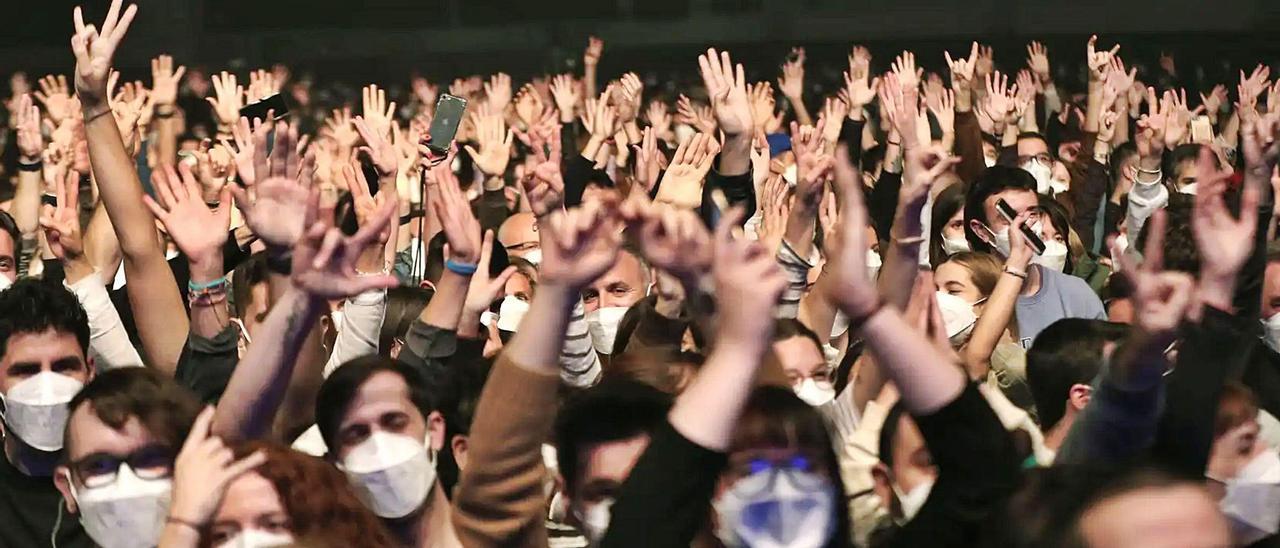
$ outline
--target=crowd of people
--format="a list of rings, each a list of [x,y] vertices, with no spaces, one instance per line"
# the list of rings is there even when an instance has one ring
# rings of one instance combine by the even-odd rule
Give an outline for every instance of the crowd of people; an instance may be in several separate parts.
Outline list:
[[[838,90],[816,99],[803,48],[788,54],[775,81],[749,82],[729,51],[710,49],[692,60],[702,83],[667,97],[637,73],[598,74],[605,42],[590,38],[578,74],[541,75],[522,85],[505,74],[459,77],[446,86],[415,76],[402,96],[370,83],[357,100],[329,109],[312,100],[313,83],[280,65],[239,78],[156,56],[149,81],[122,82],[112,63],[138,11],[115,0],[101,22],[73,13],[73,75],[12,76],[4,148],[17,157],[0,180],[0,364],[4,457],[0,462],[0,548],[346,546],[827,548],[840,546],[1197,547],[1280,546],[1280,245],[1275,239],[1280,137],[1280,85],[1265,66],[1198,90],[1167,55],[1139,74],[1112,44],[1090,37],[1078,72],[1033,41],[1016,73],[998,71],[990,46],[947,52],[942,73],[924,72],[910,50],[875,62],[866,47],[853,47]],[[434,113],[444,95],[467,101],[455,131]],[[283,97],[289,112],[241,116]]]

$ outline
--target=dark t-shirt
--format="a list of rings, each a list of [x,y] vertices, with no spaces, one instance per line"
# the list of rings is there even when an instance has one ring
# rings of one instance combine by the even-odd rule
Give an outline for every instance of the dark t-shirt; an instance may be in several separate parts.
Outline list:
[[[51,477],[29,477],[10,464],[7,458],[0,457],[0,548],[31,548],[56,546],[60,548],[91,548],[95,546],[81,525],[77,517],[69,513],[65,507],[64,502]],[[53,533],[57,526],[56,545]]]

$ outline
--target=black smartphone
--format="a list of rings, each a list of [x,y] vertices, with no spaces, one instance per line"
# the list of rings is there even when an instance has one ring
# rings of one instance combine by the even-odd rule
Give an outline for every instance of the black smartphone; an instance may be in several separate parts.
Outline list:
[[[1028,226],[1024,224],[1021,228],[1021,233],[1029,244],[1033,247],[1037,255],[1043,254],[1046,248],[1045,244],[1037,234]],[[999,214],[1012,224],[1018,213],[1003,199],[999,199],[996,205]]]
[[[258,119],[267,120],[268,112],[271,112],[273,117],[271,121],[280,120],[287,116],[289,111],[282,94],[277,93],[242,107],[239,112],[242,117],[246,117],[251,121]]]
[[[430,139],[427,145],[432,152],[442,155],[447,154],[454,140],[455,136],[466,110],[467,103],[466,99],[448,94],[441,94],[437,102],[434,115],[429,129]]]

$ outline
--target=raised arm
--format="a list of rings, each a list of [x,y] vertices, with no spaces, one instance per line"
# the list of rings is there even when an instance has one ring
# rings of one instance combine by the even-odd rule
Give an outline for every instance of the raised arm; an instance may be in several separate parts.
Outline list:
[[[79,7],[74,12],[76,33],[71,40],[76,59],[75,87],[84,111],[86,137],[94,176],[99,185],[100,193],[116,232],[124,258],[126,275],[130,281],[129,299],[144,351],[150,365],[170,374],[174,371],[187,334],[188,325],[179,290],[157,239],[154,217],[144,204],[142,187],[107,100],[107,79],[114,54],[136,14],[136,6],[131,5],[121,13],[121,0],[114,0],[101,29],[85,24]]]
[[[967,344],[962,351],[962,357],[969,379],[979,381],[987,378],[992,354],[1013,318],[1017,299],[1026,281],[1027,271],[1033,252],[1020,232],[1020,227],[1026,223],[1029,212],[1025,211],[1011,222],[1010,234],[1020,234],[1010,238],[1010,254],[995,286],[984,305],[982,315],[978,318]]]
[[[158,155],[158,164],[171,164],[177,160],[177,122],[174,118],[179,85],[185,73],[186,66],[178,66],[175,70],[172,56],[161,55],[151,61],[153,83],[150,95],[156,128],[157,136],[156,150]]]
[[[16,189],[9,212],[12,216],[21,234],[25,236],[34,235],[37,229],[42,189],[42,155],[45,150],[44,140],[41,132],[39,110],[33,103],[30,95],[23,95],[15,99],[14,112],[19,159]]]
[[[781,74],[777,81],[778,87],[791,106],[797,122],[801,125],[813,126],[813,118],[804,104],[803,99],[805,75],[805,48],[792,48],[789,58],[781,67]]]
[[[750,156],[753,122],[750,104],[746,90],[744,67],[740,64],[735,65],[727,51],[718,52],[713,48],[698,58],[702,78],[710,96],[715,117],[725,137],[718,163],[714,168],[719,175],[730,177],[749,173],[751,165]]]

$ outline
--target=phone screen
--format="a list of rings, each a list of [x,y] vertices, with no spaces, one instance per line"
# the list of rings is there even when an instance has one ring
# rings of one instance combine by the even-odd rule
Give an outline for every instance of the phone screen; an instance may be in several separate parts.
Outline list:
[[[246,105],[240,109],[240,116],[247,118],[251,121],[258,119],[267,120],[268,112],[272,112],[272,121],[279,120],[287,116],[289,111],[282,95],[277,93],[250,104]]]
[[[427,146],[434,152],[441,154],[446,154],[452,145],[458,128],[466,111],[467,101],[463,98],[443,93],[438,100],[432,122],[429,130],[430,134],[430,141]]]
[[[1045,245],[1039,236],[1028,226],[1024,225],[1020,227],[1020,231],[1026,240],[1033,248],[1038,256],[1045,252]],[[1018,213],[1003,199],[999,199],[996,205],[998,212],[1010,223],[1012,224]]]

